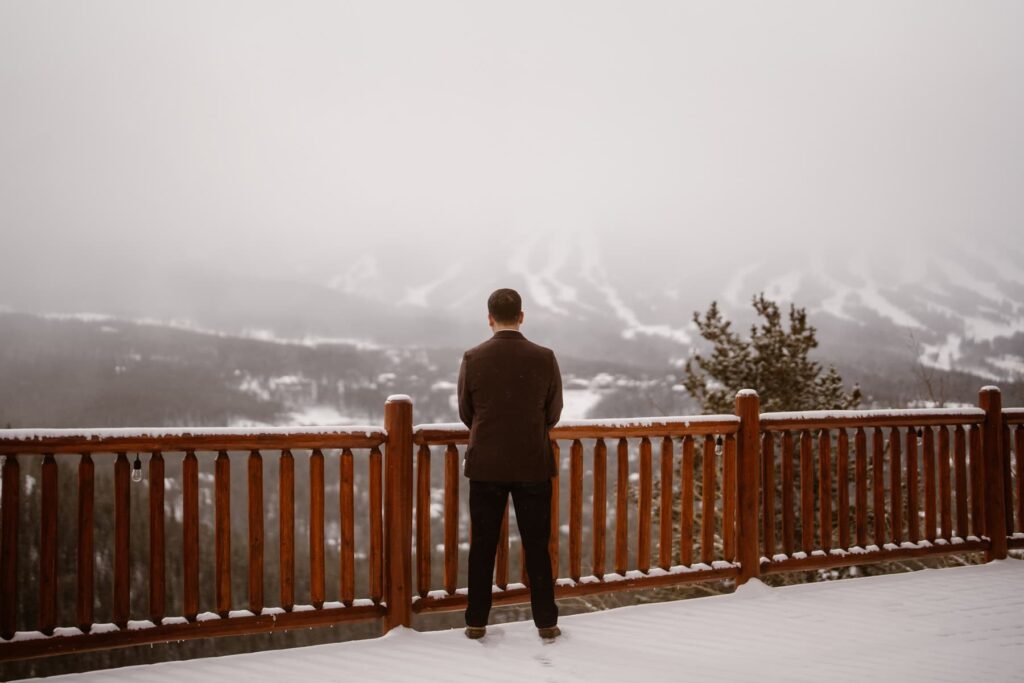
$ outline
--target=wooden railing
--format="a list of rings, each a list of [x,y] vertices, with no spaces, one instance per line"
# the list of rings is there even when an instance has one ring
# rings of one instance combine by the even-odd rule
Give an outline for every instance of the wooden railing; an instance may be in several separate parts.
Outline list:
[[[1024,548],[1024,408],[1011,408],[1003,410],[1002,454],[1001,461],[1002,466],[1003,496],[1005,508],[1005,524],[1008,540],[1008,546],[1012,548]]]
[[[0,639],[0,660],[56,653],[334,624],[384,616],[384,537],[381,445],[387,445],[387,432],[377,426],[302,430],[269,428],[252,433],[242,430],[108,430],[92,432],[8,430],[0,435],[0,454],[5,455],[0,500],[2,519],[0,570]],[[113,594],[96,597],[93,571],[97,563],[95,501],[96,466],[113,461],[113,535],[104,544],[112,546]],[[244,460],[247,479],[247,602],[240,604],[232,595],[231,512],[231,461]],[[310,580],[309,605],[295,604],[295,452],[308,451],[309,493],[308,559]],[[330,450],[339,461],[339,580],[336,603],[325,601],[324,460]],[[212,604],[200,604],[200,458],[207,462],[213,453],[213,504],[215,596]],[[146,489],[134,495],[148,497],[148,566],[130,567],[131,507],[133,479],[141,480],[141,459],[133,464],[127,453],[149,453]],[[369,531],[365,588],[358,598],[355,588],[355,493],[352,476],[357,460],[368,469],[368,500],[363,510]],[[19,498],[25,484],[19,460],[41,459],[39,482],[40,530],[19,528]],[[167,507],[164,499],[170,461],[180,468],[180,547],[168,547],[165,534]],[[19,622],[20,571],[37,576],[38,606],[35,623]],[[76,545],[76,583],[73,596],[58,590],[58,544]],[[273,516],[264,504],[264,456],[276,455],[278,484]],[[58,500],[58,469],[77,469],[77,499]],[[268,605],[264,596],[264,567],[275,553],[278,572],[277,601]],[[38,562],[24,567],[19,536],[39,533]],[[135,573],[145,573],[145,605],[133,611],[131,590]],[[181,581],[181,605],[178,614],[167,614],[168,581]],[[278,547],[265,553],[265,519],[277,518]],[[73,527],[58,527],[58,508],[78,505]],[[94,623],[94,607],[109,600],[110,623]],[[167,575],[167,555],[180,560],[180,575]],[[58,606],[69,621],[58,625]],[[75,605],[58,605],[58,597]]]
[[[761,415],[764,477],[764,553],[762,572],[785,571],[796,568],[821,568],[879,560],[908,558],[947,552],[952,544],[959,550],[986,550],[984,541],[982,427],[986,413],[978,408],[965,410],[859,411],[841,414],[807,413],[797,416],[778,413]],[[775,543],[776,517],[782,515],[779,543]],[[797,480],[799,484],[799,503],[794,505]]]
[[[549,432],[559,471],[553,480],[550,550],[553,569],[558,597],[736,577],[737,565],[729,559],[735,546],[736,437],[741,423],[735,414],[691,417],[648,418],[633,420],[582,420],[560,423]],[[460,523],[467,519],[460,512],[460,446],[468,443],[469,431],[463,424],[417,425],[412,439],[417,446],[416,557],[417,574],[415,612],[427,612],[465,608],[466,592],[457,588],[460,539],[469,536]],[[509,512],[506,508],[496,561],[494,605],[528,601],[528,583],[522,553],[517,546],[519,583],[510,583]],[[434,486],[432,464],[434,452],[443,456],[442,506],[444,524],[441,577],[434,570],[430,517]],[[590,453],[590,478],[589,574],[583,574],[585,450]],[[725,497],[703,497],[698,509],[704,522],[694,544],[694,483],[699,471],[703,490],[716,491],[719,476]],[[566,573],[561,573],[561,514],[562,489],[567,489],[568,547]],[[677,552],[673,552],[673,516],[678,504],[683,532]],[[655,443],[659,453],[659,505],[653,509]],[[635,508],[634,563],[630,563],[629,508]],[[673,502],[675,464],[682,466],[680,503]],[[631,504],[630,463],[635,462],[636,502]],[[564,481],[562,443],[568,446],[568,482]],[[659,531],[656,554],[652,532],[655,514]],[[612,543],[607,540],[609,506],[612,510]],[[613,474],[614,490],[608,488],[609,465]],[[610,462],[608,441],[615,451]]]
[[[392,396],[385,405],[384,427],[236,430],[0,431],[0,455],[4,456],[0,505],[0,660],[198,638],[255,633],[380,619],[384,629],[411,624],[413,615],[462,608],[468,525],[459,450],[469,438],[462,424],[414,425],[409,397]],[[553,483],[551,553],[559,597],[724,579],[741,583],[760,574],[978,551],[989,559],[1006,558],[1007,548],[1024,548],[1024,409],[1002,409],[999,389],[985,387],[976,409],[760,413],[755,392],[738,393],[735,415],[566,421],[549,432],[560,467]],[[510,533],[507,511],[495,570],[495,605],[529,600],[521,552]],[[232,463],[246,474],[244,562],[232,554]],[[111,472],[112,524],[103,526],[96,513],[99,474]],[[298,489],[309,519],[296,555],[296,459],[309,484]],[[38,528],[23,528],[21,497],[31,482],[32,501],[38,501]],[[108,594],[97,595],[93,568],[109,557],[113,576]],[[59,557],[74,558],[74,589],[61,591]],[[200,591],[201,558],[212,558],[213,595]],[[132,528],[146,543],[145,561],[131,562]],[[265,598],[266,567],[277,568],[276,601]],[[131,526],[133,500],[149,513],[142,529]],[[59,495],[60,473],[73,480],[76,496]],[[36,593],[35,614],[25,614],[26,584]],[[38,550],[30,557],[19,540],[37,534]],[[277,460],[270,483],[264,483],[264,455]],[[304,569],[301,594],[296,596],[296,558]],[[433,545],[432,520],[438,518],[442,543]],[[109,612],[109,623],[96,623],[97,604]],[[147,454],[145,484],[141,480],[139,453]],[[276,549],[264,552],[269,533],[276,532]],[[212,535],[211,547],[201,548],[202,535]],[[168,500],[164,491],[180,489],[180,497]],[[181,536],[168,544],[168,528]]]

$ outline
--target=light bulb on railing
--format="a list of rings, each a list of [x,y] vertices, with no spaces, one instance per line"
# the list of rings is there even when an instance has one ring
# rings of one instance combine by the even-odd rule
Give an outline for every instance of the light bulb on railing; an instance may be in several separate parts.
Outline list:
[[[723,440],[721,436],[717,436],[715,444],[715,455],[721,455],[723,451]]]
[[[133,465],[132,471],[131,478],[133,482],[141,482],[143,478],[142,468],[142,464],[139,457],[139,455],[137,452]]]

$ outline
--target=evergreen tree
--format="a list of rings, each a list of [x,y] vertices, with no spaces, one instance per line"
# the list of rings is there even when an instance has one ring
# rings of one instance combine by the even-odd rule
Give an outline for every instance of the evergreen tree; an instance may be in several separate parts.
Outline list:
[[[817,346],[816,329],[808,323],[806,310],[791,304],[788,317],[789,329],[785,330],[779,305],[761,293],[753,298],[752,304],[762,322],[751,326],[749,339],[745,339],[731,329],[731,323],[722,316],[716,302],[712,302],[703,317],[696,311],[693,318],[702,337],[713,345],[709,355],[694,354],[686,363],[683,386],[702,406],[705,413],[732,413],[736,391],[743,389],[755,389],[760,397],[762,411],[830,409],[851,409],[859,404],[861,395],[857,385],[849,394],[844,390],[841,377],[832,365],[826,371],[820,363],[809,358],[809,352]]]

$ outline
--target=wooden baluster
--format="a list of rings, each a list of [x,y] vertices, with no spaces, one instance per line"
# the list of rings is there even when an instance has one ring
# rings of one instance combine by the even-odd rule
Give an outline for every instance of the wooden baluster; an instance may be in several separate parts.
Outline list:
[[[499,539],[496,553],[495,576],[495,583],[501,590],[505,590],[508,586],[509,564],[509,505],[507,500],[503,515],[502,522],[499,534]]]
[[[344,448],[340,457],[339,470],[339,516],[341,535],[339,565],[339,582],[340,598],[344,605],[351,606],[355,598],[355,572],[354,543],[355,515],[354,492],[354,465],[353,454],[349,448]]]
[[[918,490],[919,486],[918,475],[918,438],[914,427],[908,427],[906,431],[906,460],[907,482],[907,520],[908,538],[910,542],[916,543],[920,540],[919,527],[919,515],[920,511]]]
[[[810,553],[814,547],[815,524],[814,519],[814,487],[812,449],[812,436],[809,430],[802,430],[800,441],[801,491],[801,550],[806,553]]]
[[[310,598],[312,605],[318,609],[322,607],[325,599],[325,506],[324,457],[321,449],[313,449],[309,460],[310,494],[309,543]]]
[[[20,481],[20,469],[17,456],[12,454],[4,457],[4,463],[2,473],[2,490],[0,490],[0,517],[2,521],[0,532],[0,594],[4,597],[0,603],[0,638],[9,639],[16,633],[18,597],[18,570],[17,565]],[[91,602],[90,604],[90,623],[91,621]]]
[[[637,565],[639,570],[646,573],[650,569],[651,546],[651,511],[653,487],[652,456],[651,444],[648,437],[642,437],[640,444],[638,514],[639,526],[638,530]]]
[[[184,616],[193,622],[199,611],[199,510],[198,487],[198,461],[193,450],[187,450],[182,464],[183,506],[183,546],[182,550],[183,564],[183,596]]]
[[[430,590],[431,578],[431,525],[430,510],[431,498],[430,475],[430,447],[426,444],[420,444],[417,453],[416,531],[417,585],[417,591],[421,598],[425,597]]]
[[[831,439],[829,430],[821,429],[819,435],[819,503],[820,525],[820,546],[826,553],[832,548],[832,508],[831,455]]]
[[[982,446],[981,431],[981,425],[972,425],[969,436],[969,467],[971,511],[971,525],[972,533],[979,538],[985,534],[984,478],[984,454]]]
[[[592,574],[602,581],[605,572],[606,532],[607,483],[607,448],[603,439],[598,439],[595,444],[594,451],[592,515],[593,535],[594,533],[593,551]]]
[[[716,481],[715,438],[711,435],[706,435],[704,441],[702,457],[701,528],[701,563],[710,564],[714,557],[714,543],[716,514],[714,509],[717,496]]]
[[[674,463],[672,438],[667,436],[662,439],[660,462],[660,482],[661,486],[659,524],[659,566],[667,571],[672,565],[672,539],[673,525],[672,521],[673,493],[673,467]]]
[[[263,490],[263,464],[261,452],[255,449],[250,452],[247,465],[248,517],[248,586],[249,610],[256,615],[260,615],[264,607],[264,513]]]
[[[627,506],[629,485],[628,458],[628,444],[625,438],[620,438],[617,445],[617,476],[616,509],[615,565],[615,572],[620,575],[624,575],[628,565],[628,510]]]
[[[215,571],[216,578],[215,587],[216,612],[222,617],[227,617],[231,609],[231,552],[230,497],[230,462],[227,452],[222,450],[218,452],[215,462]]]
[[[52,454],[48,453],[44,456],[41,471],[40,549],[39,554],[39,597],[38,630],[50,636],[56,626],[57,568],[58,471],[57,464]]]
[[[775,506],[775,482],[774,433],[766,430],[761,437],[762,459],[762,510],[763,518],[762,529],[763,551],[764,556],[770,559],[775,553],[775,527],[776,523]]]
[[[925,426],[923,434],[923,452],[924,494],[925,516],[924,520],[925,528],[925,539],[931,542],[935,540],[937,528],[936,519],[936,485],[934,435],[931,427]]]
[[[1006,536],[1013,535],[1014,527],[1013,484],[1011,466],[1011,433],[1009,425],[1003,420],[1001,445],[1002,443],[1002,451],[1000,459],[1003,466],[1004,502]],[[1024,530],[1018,527],[1020,531]]]
[[[561,461],[560,460],[560,447],[556,440],[552,440],[551,444],[556,475],[552,479],[551,508],[551,524],[549,542],[549,553],[552,566],[552,575],[556,580],[559,575],[559,566],[560,515],[559,510]]]
[[[286,449],[281,452],[279,460],[279,553],[280,574],[279,579],[280,606],[290,612],[294,605],[294,473],[294,458],[290,450]],[[371,475],[371,501],[373,496],[372,487],[373,479]]]
[[[83,453],[79,462],[78,477],[78,528],[76,614],[77,624],[82,633],[89,633],[93,620],[94,584],[94,543],[94,463],[89,453]],[[13,591],[7,590],[6,583],[3,588],[4,597],[16,595]],[[4,501],[8,494],[4,489]]]
[[[737,465],[736,440],[734,436],[730,435],[725,438],[722,462],[723,478],[723,508],[722,517],[723,553],[724,559],[731,562],[736,560],[737,477]]]
[[[1017,517],[1017,530],[1024,532],[1024,425],[1018,425],[1014,431],[1014,447],[1016,467],[1016,487],[1017,505],[1016,509]]]
[[[525,551],[522,544],[522,540],[520,537],[519,548],[519,569],[520,581],[524,586],[529,587],[529,581]]]
[[[114,491],[115,540],[112,615],[112,621],[120,628],[126,628],[130,613],[130,487],[131,466],[124,452],[119,452],[116,458],[114,468]]]
[[[957,520],[956,527],[956,537],[966,538],[969,534],[968,521],[968,493],[966,454],[966,434],[962,425],[957,425],[954,431],[954,458]]]
[[[522,543],[522,539],[520,536],[519,543],[519,569],[520,583],[527,587],[530,585],[529,580],[527,567],[525,550]]]
[[[938,462],[940,494],[939,492],[941,525],[941,538],[948,539],[952,537],[952,484],[951,477],[949,433],[947,427],[941,425],[938,429],[939,445]]]
[[[891,527],[893,543],[899,545],[903,539],[902,468],[899,428],[893,427],[890,431],[890,485]]]
[[[845,549],[850,547],[849,510],[849,444],[847,431],[839,428],[837,438],[838,458],[836,475],[837,483],[837,492],[839,508],[838,512],[839,522],[839,547]]]
[[[370,557],[369,580],[371,599],[375,604],[379,604],[383,596],[383,503],[382,458],[380,448],[375,446],[371,449],[369,460],[370,489],[369,494]]]
[[[886,517],[884,483],[884,434],[881,426],[873,429],[872,478],[873,505],[874,521],[874,544],[880,547],[886,542]]]
[[[855,493],[856,515],[856,544],[863,549],[867,544],[867,511],[868,489],[867,458],[867,450],[866,433],[862,427],[858,427],[855,436]]]
[[[795,507],[794,492],[795,488],[794,471],[793,439],[792,432],[785,431],[782,438],[781,461],[782,487],[782,510],[783,514],[782,525],[782,538],[783,553],[790,557],[794,552],[795,538]]]
[[[685,566],[690,566],[693,562],[693,533],[694,511],[694,483],[696,475],[694,466],[695,458],[694,438],[688,435],[683,438],[682,445],[682,454],[680,474],[681,482],[680,523],[680,563]]]
[[[444,585],[446,592],[450,595],[454,594],[456,589],[458,566],[459,481],[458,462],[459,454],[455,444],[448,444],[445,453],[444,549]]]
[[[165,464],[161,451],[154,451],[150,457],[148,466],[149,486],[149,618],[155,625],[160,625],[165,613],[166,588],[164,511],[165,489]]]
[[[580,439],[572,440],[570,451],[570,468],[569,535],[569,568],[570,576],[573,580],[578,582],[581,574],[582,516],[583,503],[582,499],[583,477],[583,448]]]

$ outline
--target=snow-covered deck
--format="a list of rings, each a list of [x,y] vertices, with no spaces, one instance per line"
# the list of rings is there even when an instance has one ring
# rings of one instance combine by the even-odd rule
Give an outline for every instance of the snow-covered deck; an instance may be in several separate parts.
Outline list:
[[[1024,561],[1009,559],[987,564],[770,589],[755,580],[730,595],[632,607],[562,618],[563,637],[551,644],[540,642],[530,622],[491,626],[485,639],[471,642],[459,631],[421,633],[401,628],[380,639],[101,671],[74,678],[78,680],[177,682],[185,680],[233,682],[369,680],[380,681],[596,681],[765,680],[792,681],[907,681],[1024,680]]]

